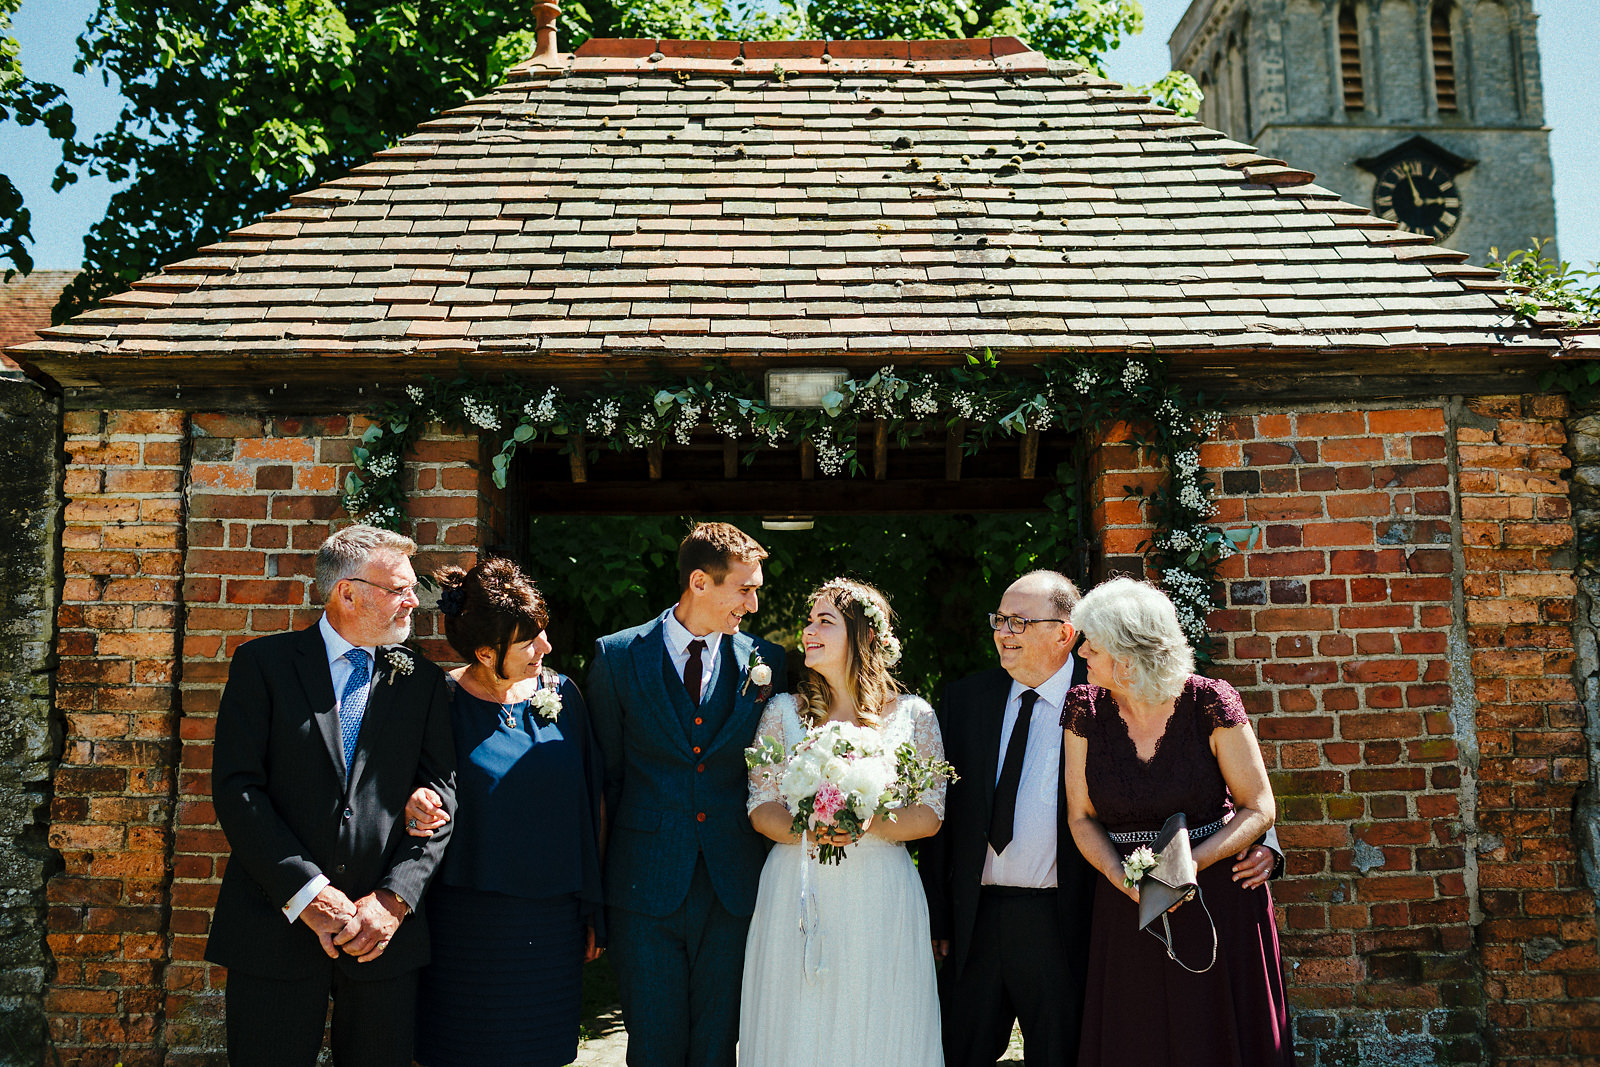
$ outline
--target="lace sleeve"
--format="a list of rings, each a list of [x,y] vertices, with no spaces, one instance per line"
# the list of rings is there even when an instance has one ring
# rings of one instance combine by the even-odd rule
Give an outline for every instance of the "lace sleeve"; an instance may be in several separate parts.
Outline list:
[[[902,699],[909,705],[903,711],[912,715],[912,742],[920,758],[944,761],[945,755],[941,732],[933,708],[919,697],[909,696]],[[940,820],[944,819],[948,780],[941,776],[922,798],[922,803],[931,809]]]
[[[1081,737],[1087,737],[1094,713],[1095,687],[1084,684],[1069,689],[1064,698],[1061,725],[1064,730],[1069,730]]]
[[[782,764],[751,768],[748,777],[747,815],[763,804],[769,802],[783,802],[779,787],[783,768]],[[786,693],[769,700],[758,725],[756,736],[752,740],[753,745],[763,736],[771,736],[787,748],[785,717],[789,704]]]
[[[1197,705],[1207,732],[1249,724],[1249,720],[1240,695],[1236,689],[1225,681],[1196,676],[1191,680],[1196,689]]]

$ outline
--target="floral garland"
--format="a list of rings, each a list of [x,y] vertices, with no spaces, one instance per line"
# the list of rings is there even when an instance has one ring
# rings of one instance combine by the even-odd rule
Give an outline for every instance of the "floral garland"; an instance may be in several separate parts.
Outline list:
[[[810,441],[823,476],[855,475],[863,470],[855,439],[861,421],[882,420],[902,446],[913,437],[965,421],[964,451],[975,454],[994,436],[1015,437],[1056,427],[1082,434],[1120,421],[1141,428],[1133,444],[1149,449],[1169,469],[1170,479],[1150,497],[1156,533],[1142,548],[1176,606],[1181,624],[1202,653],[1207,645],[1206,616],[1215,607],[1212,592],[1217,564],[1253,539],[1253,529],[1226,531],[1213,525],[1213,487],[1200,464],[1199,447],[1220,427],[1220,416],[1165,379],[1162,361],[1071,356],[1053,357],[1027,377],[1002,370],[988,352],[970,357],[964,366],[899,375],[891,365],[864,379],[850,379],[823,399],[820,409],[779,409],[768,406],[759,382],[712,365],[699,377],[647,384],[614,379],[582,392],[508,375],[494,382],[464,377],[407,385],[404,400],[386,404],[353,452],[356,468],[345,480],[343,502],[349,513],[377,526],[399,528],[404,504],[403,458],[429,421],[499,435],[502,445],[492,461],[491,478],[503,489],[514,452],[531,442],[560,441],[591,454],[687,443],[702,424],[745,447],[745,463],[752,461],[756,450]],[[1047,504],[1065,523],[1080,493],[1053,492]]]

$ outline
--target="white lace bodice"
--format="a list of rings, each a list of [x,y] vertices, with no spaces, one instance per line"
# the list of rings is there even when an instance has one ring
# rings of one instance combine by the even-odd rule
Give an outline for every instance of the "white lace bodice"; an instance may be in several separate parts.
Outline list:
[[[910,740],[921,757],[944,760],[944,751],[939,726],[932,707],[917,695],[904,694],[897,699],[880,728],[891,750]],[[799,704],[794,694],[784,693],[770,699],[758,725],[757,736],[771,736],[789,750],[805,736],[806,729],[799,720]],[[782,773],[781,766],[753,768],[749,775],[748,813],[766,802],[784,802],[779,789]],[[943,820],[947,783],[942,777],[921,801]]]

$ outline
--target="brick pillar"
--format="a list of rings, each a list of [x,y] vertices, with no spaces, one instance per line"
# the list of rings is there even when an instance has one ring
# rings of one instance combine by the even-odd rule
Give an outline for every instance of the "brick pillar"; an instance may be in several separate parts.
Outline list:
[[[66,449],[63,588],[59,614],[57,705],[64,714],[66,733],[51,815],[50,844],[61,853],[62,871],[48,885],[50,944],[57,970],[46,1003],[57,1061],[64,1065],[154,1065],[160,1063],[161,971],[168,957],[164,921],[169,899],[168,851],[171,844],[175,700],[183,526],[184,415],[175,411],[73,411],[65,415]]]
[[[1584,713],[1572,680],[1573,532],[1567,486],[1563,397],[1490,397],[1469,401],[1456,429],[1460,474],[1468,641],[1475,686],[1478,766],[1475,849],[1482,922],[1479,929],[1493,1057],[1497,1067],[1521,1067],[1554,1062],[1592,1062],[1600,1053],[1600,962],[1597,958],[1594,901],[1579,869],[1573,822],[1574,799],[1589,776]]]
[[[338,488],[352,467],[352,450],[369,423],[358,417],[275,418],[203,413],[195,415],[185,583],[186,601],[181,770],[173,860],[172,960],[166,979],[168,1067],[224,1066],[221,993],[226,972],[202,961],[205,936],[228,849],[211,804],[211,750],[216,712],[232,652],[252,637],[313,625],[320,615],[320,602],[313,587],[315,551],[330,533],[351,521],[339,505]],[[407,459],[408,532],[420,545],[414,565],[423,576],[436,565],[472,554],[478,541],[480,470],[477,438],[447,435],[433,426]],[[416,615],[416,632],[430,656],[450,655],[443,642],[432,640],[434,613],[425,607]]]

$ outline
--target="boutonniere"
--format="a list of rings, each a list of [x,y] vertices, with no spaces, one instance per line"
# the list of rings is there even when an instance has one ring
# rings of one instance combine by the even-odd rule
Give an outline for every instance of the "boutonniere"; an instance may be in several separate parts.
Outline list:
[[[399,648],[392,648],[385,651],[384,658],[389,668],[387,683],[392,685],[396,677],[400,675],[409,675],[413,673],[415,665],[411,655]]]
[[[1136,887],[1144,876],[1157,865],[1157,858],[1149,846],[1141,846],[1122,861],[1124,875],[1123,885],[1128,888]]]
[[[757,700],[764,700],[771,696],[772,670],[764,661],[757,649],[752,649],[749,659],[745,667],[746,677],[740,692],[741,697],[747,693],[753,684],[757,689]]]
[[[530,710],[550,723],[556,722],[562,710],[563,704],[558,690],[546,680],[545,686],[535,691],[529,702]]]

